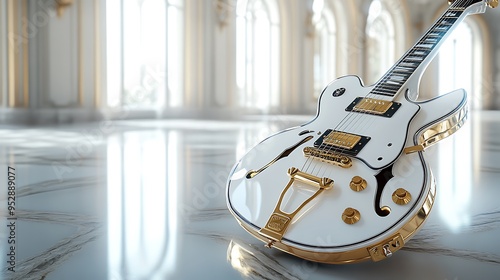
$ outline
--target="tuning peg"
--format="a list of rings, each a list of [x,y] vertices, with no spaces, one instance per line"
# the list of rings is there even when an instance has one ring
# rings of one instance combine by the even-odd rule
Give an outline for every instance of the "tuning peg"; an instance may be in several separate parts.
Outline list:
[[[488,2],[487,0],[487,4],[490,8],[494,8],[498,7],[499,1],[497,0],[489,0]]]

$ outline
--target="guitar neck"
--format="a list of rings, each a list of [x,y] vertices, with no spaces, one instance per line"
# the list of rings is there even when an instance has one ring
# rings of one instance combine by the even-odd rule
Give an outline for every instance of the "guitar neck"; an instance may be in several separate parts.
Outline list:
[[[404,54],[396,64],[376,83],[374,88],[371,93],[393,97],[397,94],[411,76],[421,68],[425,69],[432,59],[437,53],[439,48],[444,41],[461,21],[468,15],[474,13],[482,13],[486,10],[487,1],[483,0],[458,0],[451,4],[451,5],[435,23],[408,52]]]

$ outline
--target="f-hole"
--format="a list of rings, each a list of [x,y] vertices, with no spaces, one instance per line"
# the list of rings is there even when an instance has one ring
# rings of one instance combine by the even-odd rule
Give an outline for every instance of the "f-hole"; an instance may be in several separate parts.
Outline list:
[[[380,202],[382,193],[388,181],[394,177],[392,171],[393,166],[392,164],[380,171],[375,177],[377,181],[377,188],[375,200],[375,211],[379,216],[384,217],[389,215],[390,213],[390,208],[387,206],[380,206]]]

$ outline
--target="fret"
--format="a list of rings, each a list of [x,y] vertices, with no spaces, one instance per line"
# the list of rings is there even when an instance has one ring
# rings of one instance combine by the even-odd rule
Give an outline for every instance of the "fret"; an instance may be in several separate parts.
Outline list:
[[[464,1],[458,1],[454,3],[443,13],[441,17],[409,51],[382,77],[372,90],[372,93],[387,96],[394,96],[406,82],[428,57],[455,24],[463,15],[468,7],[482,1],[478,0],[468,0]]]
[[[452,17],[459,17],[462,13],[463,12],[453,11],[449,11],[451,10],[447,11],[443,17],[443,18]]]
[[[416,45],[416,48],[428,49],[430,50],[435,46],[432,44],[426,44],[420,43]]]
[[[452,11],[463,12],[465,9],[465,7],[451,7],[447,10]]]
[[[456,18],[444,18],[443,21],[444,22],[448,23],[453,24],[459,19]]]
[[[402,80],[394,80],[389,77],[387,77],[384,82],[385,85],[390,86],[396,86],[396,87],[401,85],[405,82],[402,83]]]
[[[395,95],[397,93],[395,92],[391,92],[387,91],[377,90],[373,89],[375,90],[372,90],[372,93],[385,96],[389,96],[391,97]]]
[[[399,65],[412,69],[413,72],[419,64],[419,63],[412,62],[408,62],[403,60],[403,61],[400,62]]]
[[[403,71],[407,73],[414,73],[412,72],[416,69],[412,68],[406,67],[398,64],[398,66],[394,68],[397,69],[399,71]]]
[[[437,28],[442,29],[449,29],[453,24],[454,23],[444,22],[442,23],[440,23],[437,27]]]
[[[393,73],[389,76],[389,79],[396,81],[404,81],[406,77],[407,76],[403,76]]]
[[[387,76],[386,76],[377,87],[392,90],[398,90],[400,85],[402,85],[401,81],[395,81],[389,80]]]
[[[397,74],[405,77],[405,79],[409,78],[411,76],[412,72],[402,72],[394,70],[395,71],[391,71],[391,73]]]
[[[385,83],[384,84],[380,84],[375,88],[379,89],[383,89],[385,91],[392,91],[397,92],[399,90],[400,86],[398,85],[392,85]]]
[[[391,93],[390,93],[383,91],[378,91],[380,90],[373,89],[372,92],[374,94],[386,96],[393,97],[396,93],[397,92]]]
[[[406,54],[406,57],[416,59],[421,59],[419,60],[425,59],[425,58],[428,53],[426,54],[424,54],[413,52]]]
[[[440,25],[444,25],[442,26],[449,27],[453,25],[455,23],[447,20],[444,20],[444,21],[439,24]]]
[[[436,26],[434,29],[434,30],[439,31],[445,32],[449,30],[449,27],[444,27]]]
[[[412,73],[414,69],[412,68],[408,68],[403,66],[397,65],[399,66],[395,67],[393,71],[395,72],[398,71],[396,72],[407,73]]]
[[[426,38],[423,40],[423,44],[424,43],[436,44],[439,41],[438,38],[432,37],[428,37],[430,38]]]
[[[401,82],[404,84],[406,81],[410,76],[406,75],[402,76],[394,76],[398,74],[394,73],[392,73],[391,76],[391,80]]]
[[[409,55],[419,56],[423,58],[425,58],[430,52],[431,51],[419,50],[413,50],[415,51],[410,51]]]
[[[426,57],[430,52],[431,51],[421,50],[413,50],[409,52],[411,53],[409,54],[417,56]]]
[[[403,60],[407,60],[411,62],[419,62],[423,61],[424,57],[416,56],[409,56],[407,57]]]
[[[434,30],[433,30],[426,35],[426,36],[431,37],[435,37],[439,38],[443,37],[446,33],[447,32],[438,32]]]
[[[399,84],[400,82],[404,82],[405,78],[406,77],[403,77],[395,75],[392,75],[390,76],[388,81],[392,81],[397,83]]]

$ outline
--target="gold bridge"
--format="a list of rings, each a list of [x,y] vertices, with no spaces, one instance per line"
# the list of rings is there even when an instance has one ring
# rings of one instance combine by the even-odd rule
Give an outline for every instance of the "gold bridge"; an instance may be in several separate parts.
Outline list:
[[[361,97],[357,97],[345,110],[349,112],[356,112],[366,114],[370,114],[379,116],[384,117],[391,118],[402,105],[402,103],[385,100],[371,98]]]
[[[324,177],[322,178],[303,172],[296,168],[293,167],[288,170],[288,175],[290,176],[290,180],[284,190],[282,191],[276,206],[272,214],[264,227],[258,233],[269,240],[268,247],[272,246],[274,242],[279,242],[282,238],[295,216],[310,202],[325,190],[331,189],[334,183],[332,179]],[[291,213],[286,213],[280,210],[285,195],[294,182],[296,180],[313,187],[317,187],[318,189],[315,193],[303,202],[296,210]]]
[[[313,147],[305,147],[303,150],[304,156],[309,157],[311,157],[319,160],[325,162],[333,164],[343,168],[348,168],[352,166],[352,159],[346,156],[335,153],[328,151],[323,150]]]

